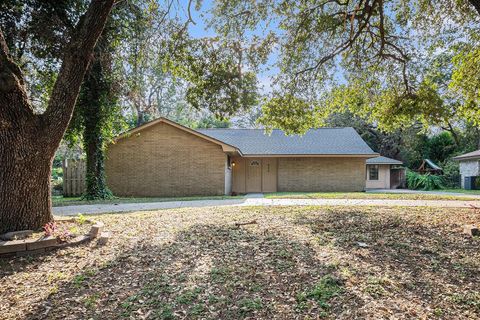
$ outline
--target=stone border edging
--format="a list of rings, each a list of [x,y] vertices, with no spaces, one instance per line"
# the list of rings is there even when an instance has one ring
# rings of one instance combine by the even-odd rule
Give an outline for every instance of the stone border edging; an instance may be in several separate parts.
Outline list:
[[[57,249],[70,247],[93,240],[101,235],[104,227],[104,223],[97,221],[87,220],[85,221],[92,224],[89,233],[77,236],[68,242],[59,242],[56,237],[49,236],[38,239],[26,239],[20,240],[0,241],[0,258],[31,255],[47,252]],[[61,219],[56,221],[75,221],[74,217],[73,219]]]

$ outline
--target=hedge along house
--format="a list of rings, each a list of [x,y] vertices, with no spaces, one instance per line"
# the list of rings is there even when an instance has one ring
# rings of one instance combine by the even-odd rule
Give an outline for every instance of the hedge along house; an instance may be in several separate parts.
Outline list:
[[[121,196],[166,196],[219,195],[235,193],[297,191],[363,191],[365,187],[365,176],[366,160],[379,155],[370,149],[353,128],[327,128],[310,130],[303,136],[287,136],[280,130],[275,130],[269,135],[258,129],[206,129],[194,130],[164,118],[160,118],[136,128],[118,137],[114,143],[108,146],[106,165],[107,182],[114,194]]]
[[[401,167],[404,164],[400,161],[386,157],[380,156],[379,157],[367,159],[366,162],[366,189],[393,189],[401,187],[405,184],[405,168]]]

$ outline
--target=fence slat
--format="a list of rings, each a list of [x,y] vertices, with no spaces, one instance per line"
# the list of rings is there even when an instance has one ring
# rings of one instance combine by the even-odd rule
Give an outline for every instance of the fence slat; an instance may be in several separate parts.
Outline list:
[[[63,194],[65,197],[78,196],[82,195],[85,190],[85,186],[86,166],[84,160],[79,160],[65,159],[63,162]]]

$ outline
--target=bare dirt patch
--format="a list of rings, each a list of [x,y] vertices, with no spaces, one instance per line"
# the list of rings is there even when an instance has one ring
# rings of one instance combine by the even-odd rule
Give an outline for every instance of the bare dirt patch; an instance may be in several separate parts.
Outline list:
[[[480,279],[479,239],[465,236],[462,232],[463,224],[480,223],[479,215],[470,209],[403,208],[364,208],[272,207],[236,208],[194,208],[123,214],[99,215],[92,218],[108,225],[113,237],[106,246],[98,247],[91,243],[33,258],[14,258],[0,262],[0,318],[77,319],[196,319],[315,319],[321,317],[329,319],[410,319],[414,318],[467,319],[478,318],[480,314],[480,293],[477,285]],[[254,220],[258,223],[238,225]]]

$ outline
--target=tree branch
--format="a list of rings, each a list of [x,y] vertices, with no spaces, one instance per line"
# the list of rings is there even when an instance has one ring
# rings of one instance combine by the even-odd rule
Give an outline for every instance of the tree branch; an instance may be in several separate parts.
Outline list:
[[[367,27],[373,12],[373,7],[377,2],[374,0],[372,5],[368,5],[368,0],[365,5],[365,6],[360,15],[355,15],[356,16],[355,20],[359,19],[358,24],[358,30],[354,34],[350,34],[349,39],[348,39],[338,46],[329,54],[320,58],[313,66],[304,69],[296,72],[295,77],[301,74],[316,70],[323,64],[331,60],[341,53],[350,48],[354,43],[357,39]],[[358,11],[357,7],[355,10]]]
[[[480,14],[480,0],[469,0],[469,3],[474,6],[474,7],[479,14]]]
[[[0,29],[0,130],[13,127],[17,128],[23,125],[25,120],[26,121],[33,117],[33,110],[28,100],[28,99],[21,70],[11,57],[1,27]]]
[[[20,85],[23,86],[24,84],[23,76],[21,71],[17,64],[11,58],[9,51],[8,46],[6,42],[1,27],[0,30],[0,70],[2,73],[7,71],[7,70],[17,77],[17,81],[18,80]]]
[[[94,47],[104,28],[105,24],[115,0],[92,0],[87,11],[82,17],[77,25],[70,41],[65,51],[62,65],[53,89],[51,97],[46,111],[41,117],[45,122],[47,131],[52,139],[51,144],[56,147],[57,143],[59,143],[70,121],[83,79],[91,59]]]
[[[388,35],[386,28],[385,3],[383,0],[359,0],[355,6],[349,11],[344,11],[340,10],[332,14],[337,17],[340,13],[343,17],[342,22],[344,32],[348,33],[345,40],[332,49],[332,51],[320,56],[313,64],[302,69],[296,72],[294,76],[296,80],[300,74],[313,72],[317,72],[321,66],[344,52],[353,48],[357,45],[364,49],[377,51],[369,58],[364,58],[364,60],[369,62],[374,59],[391,59],[401,64],[403,81],[406,93],[411,93],[411,88],[409,82],[407,68],[407,64],[409,60],[408,56],[400,47],[395,44],[395,40],[401,39],[401,37]],[[309,9],[301,13],[303,19],[307,19],[312,12],[326,3],[334,2],[341,6],[346,6],[346,10],[349,4],[335,1],[328,1],[320,5]],[[299,31],[303,23],[299,23],[295,36]],[[349,28],[346,24],[350,24]]]

